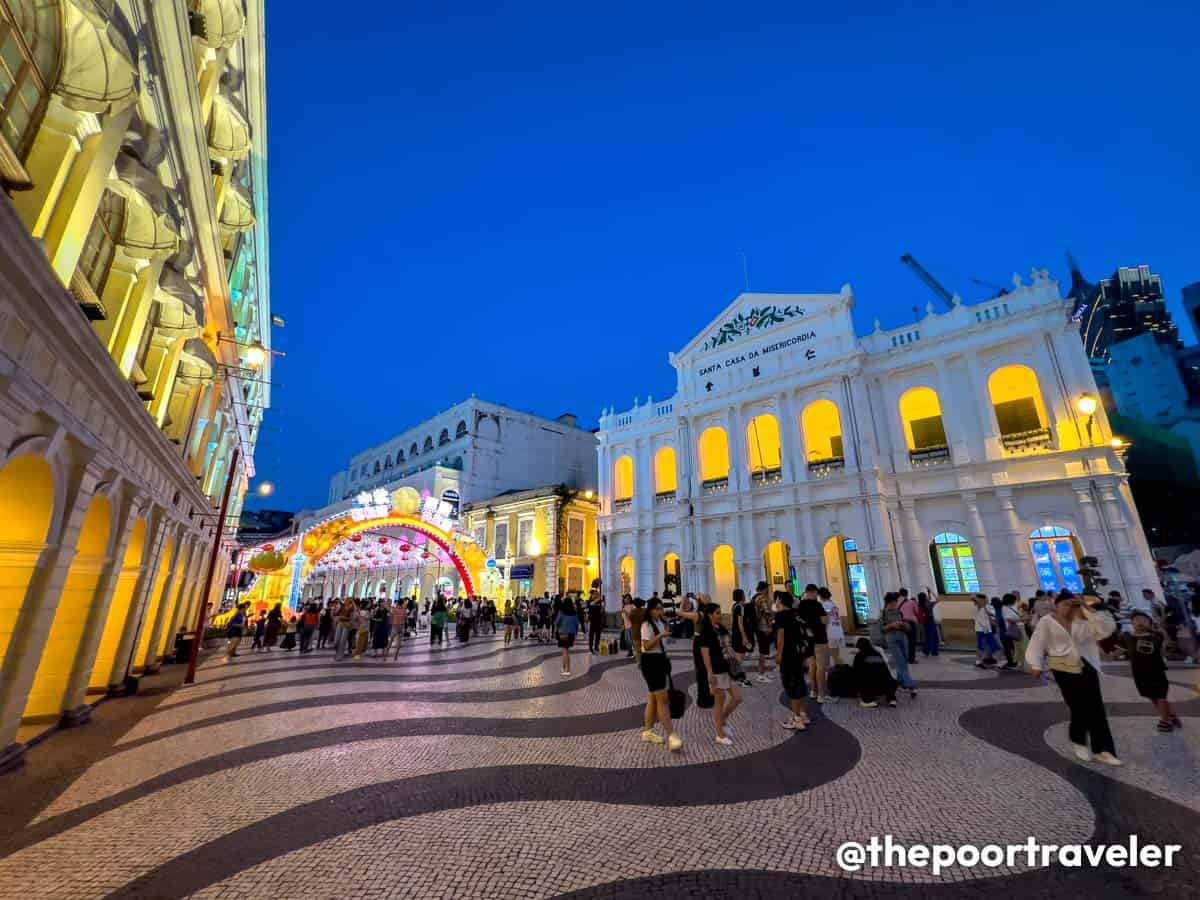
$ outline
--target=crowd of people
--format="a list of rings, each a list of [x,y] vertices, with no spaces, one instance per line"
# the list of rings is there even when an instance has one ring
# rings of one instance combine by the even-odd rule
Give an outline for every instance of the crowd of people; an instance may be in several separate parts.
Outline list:
[[[771,683],[775,672],[789,702],[790,714],[780,725],[801,732],[810,725],[809,699],[818,706],[842,697],[857,697],[861,708],[896,707],[899,691],[916,700],[918,691],[910,667],[918,664],[917,649],[925,658],[938,656],[944,643],[938,596],[929,588],[911,596],[907,588],[885,594],[879,619],[849,647],[839,608],[828,588],[809,583],[798,596],[761,581],[752,596],[734,589],[728,616],[708,595],[622,597],[619,647],[636,660],[648,692],[640,740],[678,751],[683,743],[671,724],[685,706],[671,679],[670,638],[691,640],[699,707],[711,710],[716,744],[733,745],[729,722],[742,702],[742,687]],[[1121,766],[1107,721],[1099,677],[1102,661],[1129,660],[1136,688],[1158,711],[1157,731],[1170,732],[1183,726],[1169,701],[1164,652],[1167,645],[1197,656],[1195,620],[1171,623],[1171,606],[1144,590],[1141,604],[1127,604],[1117,590],[1106,597],[1040,590],[1027,600],[1014,590],[999,597],[974,594],[975,665],[981,669],[1024,670],[1043,682],[1054,679],[1070,712],[1069,737],[1077,758]],[[251,652],[298,649],[300,655],[331,646],[335,660],[398,657],[403,643],[428,630],[430,646],[450,647],[454,640],[466,646],[473,635],[496,632],[502,623],[505,648],[523,640],[556,644],[561,653],[561,675],[571,675],[571,653],[579,633],[588,635],[590,653],[608,652],[605,603],[597,585],[587,593],[507,599],[500,610],[489,597],[379,600],[348,598],[309,602],[293,617],[278,604],[249,621],[247,604],[239,606],[227,623],[227,657],[236,657],[244,633],[252,633]]]

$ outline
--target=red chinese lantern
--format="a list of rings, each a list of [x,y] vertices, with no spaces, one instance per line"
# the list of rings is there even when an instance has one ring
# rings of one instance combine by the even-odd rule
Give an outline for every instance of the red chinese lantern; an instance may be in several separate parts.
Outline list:
[[[275,547],[271,544],[266,544],[263,548],[264,552],[273,552]]]
[[[350,540],[355,543],[362,541],[362,537],[360,534],[356,534],[351,536]]]
[[[400,546],[400,550],[403,552],[408,552],[411,548],[408,543],[402,543]]]
[[[388,538],[385,536],[380,536],[378,542],[379,544],[383,545],[388,543]]]
[[[430,558],[431,554],[427,551],[423,551],[421,554],[422,559],[426,559]]]

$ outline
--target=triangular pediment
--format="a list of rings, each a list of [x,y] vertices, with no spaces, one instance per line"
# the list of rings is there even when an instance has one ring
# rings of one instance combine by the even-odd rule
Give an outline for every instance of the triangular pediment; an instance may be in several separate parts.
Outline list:
[[[748,292],[739,295],[681,350],[675,354],[676,358],[701,355],[714,350],[729,348],[748,338],[761,337],[772,330],[788,327],[827,312],[834,307],[844,307],[853,300],[848,284],[838,294],[761,293]]]

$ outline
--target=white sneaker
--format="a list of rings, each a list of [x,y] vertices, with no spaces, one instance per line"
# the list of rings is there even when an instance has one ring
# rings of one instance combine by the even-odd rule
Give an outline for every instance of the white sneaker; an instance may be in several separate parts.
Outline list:
[[[652,730],[644,730],[641,734],[641,740],[646,743],[657,744],[661,745],[666,742],[663,738]]]
[[[794,718],[782,723],[782,727],[789,730],[804,731],[807,727],[807,722],[798,719]]]
[[[1087,762],[1091,760],[1091,755],[1087,746],[1078,744],[1072,744],[1074,755],[1081,761]]]
[[[826,702],[826,698],[819,696],[815,698],[815,702],[822,706]]]
[[[860,700],[860,708],[878,708],[878,703],[874,701],[868,702]]]
[[[569,677],[572,673],[569,671],[561,671],[560,674],[563,677]]]
[[[1111,766],[1117,767],[1124,765],[1121,760],[1111,753],[1106,751],[1097,754],[1093,757],[1095,761]]]
[[[755,680],[760,683],[765,684],[770,683],[771,679],[768,675],[761,673],[755,676]]]
[[[667,742],[668,751],[675,752],[680,750],[683,743],[681,738],[677,734],[672,733]]]
[[[733,741],[729,737],[725,736],[717,736],[715,739],[716,743],[723,746],[733,746]]]

